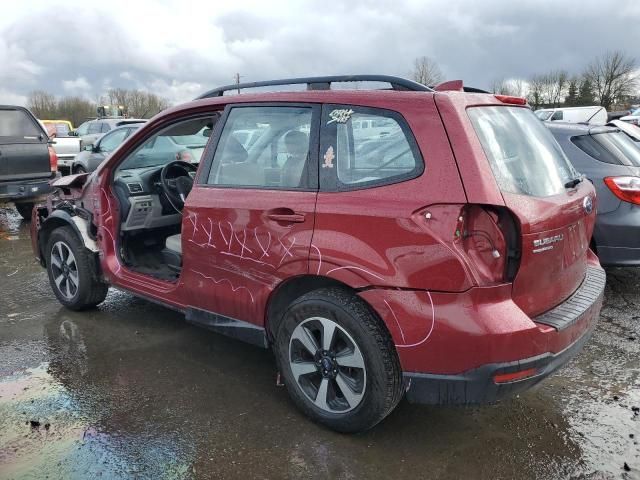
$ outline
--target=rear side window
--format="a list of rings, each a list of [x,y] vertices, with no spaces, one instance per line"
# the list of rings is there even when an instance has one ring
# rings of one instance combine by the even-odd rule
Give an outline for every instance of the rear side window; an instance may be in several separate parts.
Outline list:
[[[577,147],[590,156],[595,159],[602,162],[618,165],[635,166],[640,166],[640,150],[633,141],[625,134],[621,132],[611,132],[589,135],[585,135],[572,137],[571,140]]]
[[[24,110],[0,110],[0,137],[9,138],[17,138],[24,139],[27,137],[33,137],[34,140],[42,134],[42,132],[35,123],[34,119],[29,116]]]
[[[92,134],[101,133],[102,123],[100,122],[94,122],[89,124],[88,130],[88,134]]]
[[[415,140],[408,126],[399,113],[382,109],[341,105],[326,105],[324,109],[322,124],[322,136],[323,140],[321,166],[322,173],[328,185],[323,185],[323,189],[348,190],[395,183],[419,176],[424,171],[424,164]]]
[[[565,184],[579,175],[566,157],[550,131],[536,117],[529,109],[519,107],[497,106],[469,107],[468,114],[488,159],[497,182],[502,191],[512,193],[543,197],[562,193]]]

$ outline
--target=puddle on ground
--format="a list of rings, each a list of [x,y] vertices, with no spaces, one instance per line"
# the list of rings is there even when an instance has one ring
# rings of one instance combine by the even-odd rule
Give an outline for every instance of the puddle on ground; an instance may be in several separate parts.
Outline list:
[[[87,414],[82,402],[69,393],[64,386],[49,373],[49,363],[43,363],[38,366],[4,378],[0,383],[0,478],[40,479],[55,472],[54,477],[67,479],[106,478],[124,478],[141,475],[152,478],[185,478],[189,476],[189,465],[184,456],[167,450],[172,443],[162,438],[146,438],[131,439],[124,435],[113,435],[101,430],[100,419]],[[141,448],[131,449],[138,443]]]

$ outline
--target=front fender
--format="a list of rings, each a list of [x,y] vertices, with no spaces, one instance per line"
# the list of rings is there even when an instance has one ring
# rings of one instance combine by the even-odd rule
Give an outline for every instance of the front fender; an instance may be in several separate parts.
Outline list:
[[[54,211],[44,219],[40,221],[37,236],[37,243],[40,263],[44,266],[44,258],[43,253],[49,237],[50,233],[56,228],[67,226],[71,227],[81,240],[86,248],[96,254],[99,250],[97,244],[89,235],[89,222],[77,215],[72,215],[68,212],[64,210],[59,209]]]

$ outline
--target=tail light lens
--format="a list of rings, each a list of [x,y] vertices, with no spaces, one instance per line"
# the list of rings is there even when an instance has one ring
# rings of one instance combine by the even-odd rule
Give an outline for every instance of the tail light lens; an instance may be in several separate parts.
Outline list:
[[[58,166],[58,158],[56,153],[54,149],[50,146],[48,148],[50,165],[50,169],[52,173],[53,173],[57,172]]]
[[[454,242],[463,252],[470,269],[473,273],[478,285],[486,285],[513,281],[519,267],[520,251],[520,239],[517,224],[512,214],[506,208],[477,205],[469,205],[464,207],[459,218],[458,226],[455,233],[456,238]]]
[[[640,177],[630,176],[621,176],[617,177],[608,177],[604,178],[604,182],[616,197],[623,201],[638,205],[640,205]]]

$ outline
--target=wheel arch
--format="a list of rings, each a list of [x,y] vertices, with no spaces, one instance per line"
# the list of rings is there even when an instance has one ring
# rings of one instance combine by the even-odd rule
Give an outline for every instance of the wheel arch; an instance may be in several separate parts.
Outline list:
[[[267,306],[265,310],[265,331],[268,342],[273,342],[278,327],[282,319],[282,316],[288,307],[293,301],[309,292],[323,288],[335,287],[347,291],[356,297],[365,304],[372,314],[376,316],[388,332],[388,327],[382,318],[374,308],[363,298],[358,294],[360,290],[354,288],[345,283],[330,277],[318,275],[309,274],[290,278],[282,282],[272,291],[267,300]]]
[[[95,254],[98,250],[97,244],[88,236],[87,229],[87,221],[75,215],[74,216],[63,210],[55,210],[41,222],[38,234],[38,247],[41,265],[45,266],[46,262],[44,252],[50,236],[53,231],[58,228],[67,226],[71,228],[86,248]],[[83,234],[82,229],[86,232]]]

